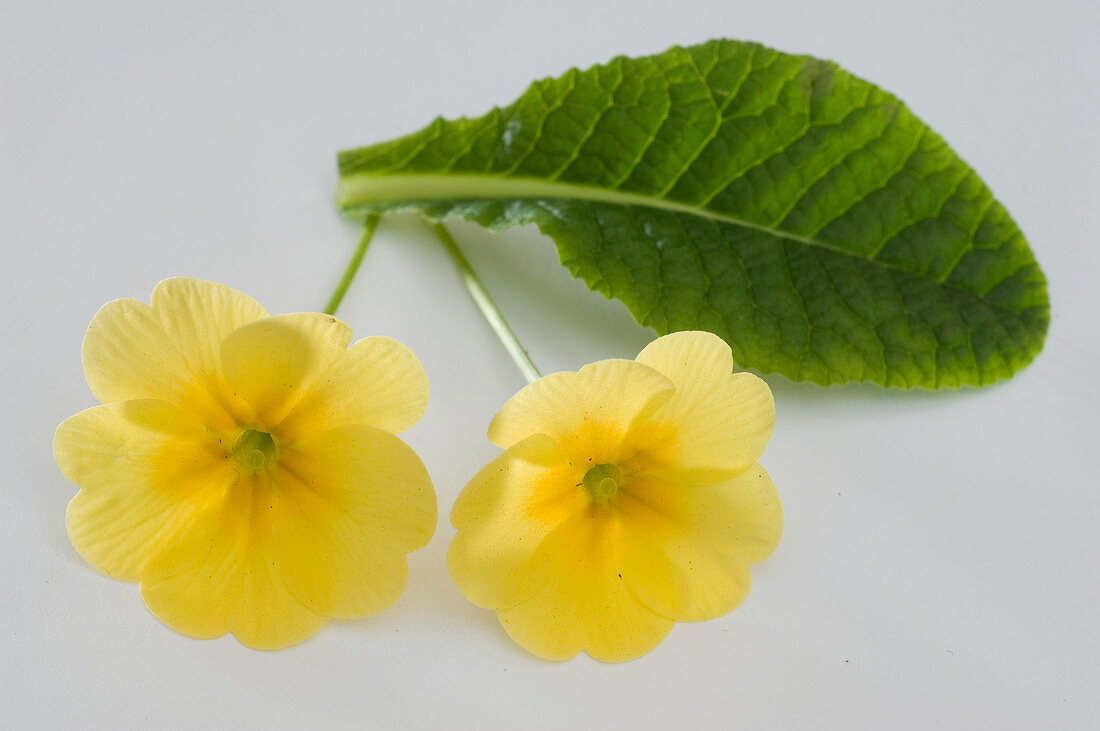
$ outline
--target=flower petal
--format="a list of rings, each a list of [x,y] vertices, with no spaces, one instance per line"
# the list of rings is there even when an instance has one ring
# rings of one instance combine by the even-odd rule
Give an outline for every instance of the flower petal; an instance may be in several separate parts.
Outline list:
[[[84,337],[81,356],[85,377],[95,397],[103,403],[134,399],[158,398],[181,403],[193,376],[184,358],[163,329],[158,318],[149,306],[132,299],[119,299],[107,303],[96,313]]]
[[[535,434],[511,447],[481,470],[463,489],[452,508],[451,523],[458,530],[448,550],[448,568],[453,581],[471,602],[486,608],[501,608],[515,605],[531,597],[547,578],[547,562],[534,560],[544,539],[580,504],[578,472],[565,459],[557,442],[545,435]]]
[[[269,431],[281,422],[303,393],[322,377],[346,353],[351,337],[350,327],[331,316],[318,313],[299,313],[270,317],[250,323],[232,332],[222,341],[220,354],[225,377],[229,384],[254,410],[258,429]]]
[[[650,367],[633,361],[612,359],[589,364],[577,372],[559,372],[544,377],[526,386],[505,404],[491,422],[488,433],[490,441],[505,449],[533,434],[546,434],[558,440],[569,459],[616,459],[615,453],[633,424],[644,421],[672,396],[673,382]]]
[[[591,504],[560,526],[545,542],[540,554],[547,563],[548,578],[536,594],[521,604],[498,611],[499,618],[510,636],[533,653],[548,659],[564,660],[583,650],[596,659],[607,662],[622,662],[642,656],[655,647],[670,631],[674,621],[652,611],[630,591],[617,566],[617,524],[602,512],[605,508]]]
[[[397,437],[372,427],[352,426],[333,430],[287,449],[273,472],[245,473],[212,514],[218,517],[176,544],[175,553],[194,557],[187,569],[165,579],[141,584],[144,599],[156,616],[179,632],[198,637],[215,637],[230,631],[245,645],[259,649],[276,649],[297,643],[317,630],[328,616],[364,616],[393,602],[404,588],[407,575],[405,553],[427,543],[435,526],[435,495],[421,461]]]
[[[408,347],[388,337],[375,336],[359,340],[333,365],[299,401],[282,426],[282,433],[289,437],[300,434],[315,433],[346,424],[364,424],[395,433],[411,428],[423,415],[428,401],[428,382],[421,364]]]
[[[183,569],[164,578],[140,583],[142,596],[151,612],[171,628],[185,635],[202,638],[214,638],[231,631],[241,643],[256,649],[280,649],[301,641],[315,632],[325,623],[326,617],[308,608],[291,593],[284,582],[278,560],[278,541],[273,529],[280,498],[280,490],[266,473],[244,473],[237,484],[222,493],[222,502],[210,510],[198,529],[182,537],[172,548],[177,563],[184,565]]]
[[[393,604],[407,585],[406,554],[427,544],[435,530],[437,509],[435,495],[429,475],[416,453],[396,436],[371,426],[344,426],[299,443],[281,457],[277,479],[281,492],[273,529],[277,545],[273,551],[274,561],[290,591],[314,612],[342,617],[363,617]]]
[[[221,344],[230,333],[246,324],[267,317],[267,311],[252,297],[219,283],[183,277],[176,277],[160,281],[153,290],[150,301],[152,310],[170,340],[180,353],[194,374],[219,374]]]
[[[228,415],[234,408],[219,386],[216,350],[225,336],[241,325],[267,314],[256,302],[242,293],[212,282],[181,278],[162,281],[154,290],[150,306],[132,299],[121,299],[107,303],[95,315],[85,335],[82,348],[82,361],[86,379],[94,395],[103,403],[133,399],[156,398],[177,404],[210,423],[224,429],[233,421]]]
[[[772,481],[758,464],[728,482],[699,486],[675,486],[653,481],[638,481],[625,490],[617,504],[622,521],[621,568],[624,577],[637,596],[657,613],[682,621],[699,621],[725,615],[742,601],[750,587],[748,565],[765,559],[777,546],[782,530],[782,509]]]
[[[74,547],[92,566],[115,578],[134,582],[167,569],[158,559],[200,517],[214,494],[236,479],[236,474],[210,443],[207,434],[178,407],[159,400],[131,400],[90,408],[61,423],[54,437],[54,457],[65,476],[82,488],[69,504],[65,521]]]
[[[763,380],[749,373],[732,373],[732,356],[729,346],[718,336],[705,332],[677,332],[657,339],[644,348],[636,360],[661,372],[675,384],[676,392],[653,417],[647,426],[662,446],[653,450],[660,459],[680,473],[680,478],[667,475],[674,480],[706,481],[731,477],[754,464],[763,452],[774,426],[775,416],[774,402],[769,388]]]

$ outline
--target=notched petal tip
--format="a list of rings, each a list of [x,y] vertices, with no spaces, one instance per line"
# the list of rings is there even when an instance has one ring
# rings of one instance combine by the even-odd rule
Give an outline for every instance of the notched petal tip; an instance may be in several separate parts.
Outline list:
[[[351,424],[366,424],[395,434],[408,430],[421,419],[427,408],[429,387],[426,374],[420,362],[408,347],[390,337],[370,336],[358,341],[336,360],[302,397],[284,425],[288,434],[316,433],[334,427]]]
[[[175,346],[171,342],[148,305],[131,298],[122,298],[108,302],[97,311],[85,333],[81,348],[81,360],[86,380],[94,396],[102,403],[139,398],[173,397],[181,394],[190,376],[186,365]]]
[[[730,372],[734,366],[732,351],[728,343],[717,335],[708,331],[677,331],[657,338],[644,347],[635,360],[650,365],[664,372],[661,366],[677,362],[684,364],[699,360],[705,361],[707,366],[716,370]]]
[[[149,306],[130,297],[107,302],[94,316],[82,342],[81,357],[86,379],[94,395],[103,403],[140,398],[162,398],[180,403],[189,396],[191,384],[218,373],[218,350],[222,339],[232,330],[268,314],[255,300],[231,288],[212,282],[175,276],[160,282],[153,290]]]
[[[646,419],[670,398],[674,390],[673,382],[656,370],[646,365],[623,359],[609,359],[586,365],[577,372],[564,371],[548,375],[524,387],[501,408],[490,424],[488,434],[490,441],[504,449],[533,434],[542,433],[555,438],[569,452],[571,443],[584,433],[589,437],[599,437],[596,430],[611,440],[626,434],[633,424]]]
[[[727,479],[746,469],[760,458],[772,433],[775,419],[774,399],[766,382],[747,372],[732,373],[732,352],[724,340],[710,333],[691,331],[674,333],[655,340],[639,354],[638,359],[667,376],[676,386],[676,392],[660,412],[654,415],[655,435],[664,435],[663,444],[654,444],[654,450],[667,465],[667,476],[679,475],[678,479],[688,482]]]
[[[319,313],[296,313],[269,317],[251,322],[229,333],[220,344],[221,365],[227,382],[252,408],[263,425],[273,427],[281,422],[307,390],[346,354],[352,335],[350,327],[332,316]]]

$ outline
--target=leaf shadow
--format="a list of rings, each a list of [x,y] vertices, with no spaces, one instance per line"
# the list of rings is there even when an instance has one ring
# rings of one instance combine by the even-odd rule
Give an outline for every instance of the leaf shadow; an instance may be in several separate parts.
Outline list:
[[[947,399],[971,398],[989,389],[976,387],[944,388],[935,390],[920,388],[906,389],[885,387],[869,382],[855,382],[825,386],[809,382],[796,382],[777,374],[758,374],[767,381],[774,395],[778,398],[810,404],[839,399],[855,403],[879,402],[893,404],[915,404],[929,405]]]
[[[447,225],[473,268],[521,341],[544,373],[560,370],[575,370],[585,363],[609,357],[633,358],[653,337],[653,332],[640,326],[621,303],[589,290],[581,280],[573,278],[560,263],[552,240],[532,226],[515,227],[496,234],[468,221],[448,221]],[[439,247],[431,233],[411,216],[401,216],[394,220],[391,230],[426,247]]]
[[[574,370],[587,362],[612,357],[632,358],[656,336],[653,331],[638,324],[622,303],[588,289],[580,279],[574,279],[558,260],[553,242],[533,226],[516,227],[496,234],[470,222],[452,221],[447,223],[469,260],[525,345],[534,353],[539,364],[555,364],[554,370]],[[766,374],[749,369],[766,380],[777,398],[810,405],[839,399],[852,404],[931,405],[946,400],[970,399],[991,387],[890,389],[871,382],[853,382],[828,386],[794,381],[775,373]],[[431,234],[412,215],[397,217],[395,228],[432,246]],[[523,336],[535,331],[537,338]]]

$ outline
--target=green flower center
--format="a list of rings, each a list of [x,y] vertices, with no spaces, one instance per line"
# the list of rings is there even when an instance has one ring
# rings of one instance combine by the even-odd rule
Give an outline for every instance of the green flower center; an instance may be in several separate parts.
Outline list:
[[[611,497],[618,491],[622,477],[621,469],[617,465],[611,464],[599,464],[589,469],[583,479],[583,485],[593,499],[607,499]]]
[[[277,451],[275,442],[271,435],[265,432],[250,429],[243,432],[233,445],[231,454],[234,460],[239,467],[252,470],[259,470],[269,466],[275,461]]]

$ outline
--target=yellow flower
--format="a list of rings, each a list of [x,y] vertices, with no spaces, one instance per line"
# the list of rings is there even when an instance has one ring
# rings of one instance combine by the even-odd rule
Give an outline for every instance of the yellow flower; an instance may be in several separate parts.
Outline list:
[[[429,476],[415,452],[394,435],[417,422],[426,408],[427,384],[422,367],[408,348],[386,337],[368,337],[350,346],[350,328],[330,315],[306,313],[271,316],[252,298],[216,283],[175,277],[156,285],[149,306],[129,298],[110,302],[96,314],[84,339],[82,357],[86,380],[101,404],[75,415],[59,426],[54,441],[54,456],[63,473],[81,488],[68,507],[67,528],[74,547],[92,566],[117,579],[139,582],[144,602],[161,621],[183,634],[207,639],[231,632],[246,646],[263,649],[284,648],[313,634],[330,617],[363,617],[394,603],[407,584],[407,553],[426,544],[435,530],[436,502]]]
[[[504,405],[489,427],[489,439],[506,451],[473,477],[455,503],[450,519],[457,532],[447,555],[451,576],[465,595],[477,605],[495,610],[508,634],[533,653],[549,659],[567,659],[582,650],[602,661],[625,661],[644,655],[662,640],[676,621],[700,621],[726,614],[743,600],[749,587],[749,565],[767,558],[776,547],[782,530],[782,510],[771,479],[757,463],[774,424],[774,403],[766,383],[749,373],[734,373],[730,348],[719,338],[704,332],[681,332],[656,339],[633,360],[604,360],[574,371],[551,374],[527,386]]]

